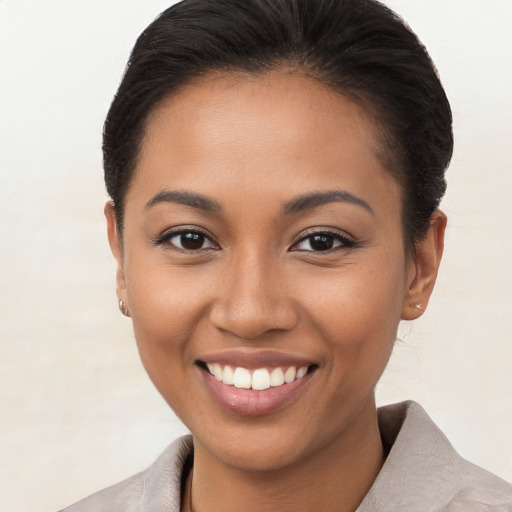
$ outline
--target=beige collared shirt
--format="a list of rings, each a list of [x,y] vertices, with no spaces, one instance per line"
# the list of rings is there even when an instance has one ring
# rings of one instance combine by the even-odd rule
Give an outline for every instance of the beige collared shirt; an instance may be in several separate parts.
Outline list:
[[[405,402],[379,408],[379,425],[384,443],[391,448],[385,463],[373,485],[356,512],[512,512],[512,485],[460,457],[442,433],[418,404],[414,402]],[[97,493],[67,508],[61,512],[180,512],[180,503],[182,476],[186,463],[192,452],[192,437],[186,436],[175,440],[148,469]]]

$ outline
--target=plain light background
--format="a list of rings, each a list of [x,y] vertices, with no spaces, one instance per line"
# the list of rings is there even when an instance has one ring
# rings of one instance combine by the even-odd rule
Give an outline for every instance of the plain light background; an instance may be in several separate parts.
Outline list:
[[[2,511],[53,511],[143,469],[178,435],[186,431],[152,387],[139,362],[129,321],[118,313],[114,287],[114,269],[106,239],[102,210],[106,197],[102,181],[100,144],[103,120],[137,34],[170,3],[158,0],[91,0],[87,2],[15,0],[1,0],[0,5],[0,497]],[[512,298],[512,156],[512,4],[511,0],[390,0],[386,3],[401,13],[425,43],[439,69],[454,111],[456,146],[444,208],[449,216],[446,251],[436,290],[427,314],[418,322],[403,325],[392,360],[378,388],[379,404],[410,398],[420,401],[464,456],[511,481],[512,477]]]

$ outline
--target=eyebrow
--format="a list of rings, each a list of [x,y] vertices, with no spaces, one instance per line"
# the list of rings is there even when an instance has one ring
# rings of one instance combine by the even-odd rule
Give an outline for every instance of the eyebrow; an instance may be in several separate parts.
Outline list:
[[[313,193],[300,196],[286,203],[283,208],[284,215],[291,215],[303,212],[303,211],[313,209],[319,206],[334,202],[348,203],[356,205],[363,208],[373,215],[374,215],[374,210],[366,201],[358,197],[347,191],[341,190],[333,190],[329,191]]]
[[[155,195],[145,206],[145,210],[149,209],[161,203],[174,203],[188,206],[205,211],[215,213],[219,213],[223,210],[220,204],[213,200],[199,194],[187,191],[176,191],[164,190]]]
[[[370,205],[364,200],[347,191],[341,190],[331,190],[331,191],[311,193],[302,195],[284,204],[283,209],[283,215],[287,216],[303,212],[329,203],[336,202],[348,203],[357,205],[363,208],[374,216],[374,211]],[[200,194],[188,191],[179,190],[175,191],[171,190],[163,190],[154,196],[145,206],[145,210],[149,209],[161,203],[174,203],[188,206],[208,212],[217,213],[222,212],[222,208],[219,203]]]

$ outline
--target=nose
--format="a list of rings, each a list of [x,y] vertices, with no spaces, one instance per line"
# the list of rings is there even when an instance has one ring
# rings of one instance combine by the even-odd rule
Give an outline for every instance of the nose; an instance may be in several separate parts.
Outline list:
[[[271,331],[285,331],[290,330],[297,324],[298,316],[296,308],[292,299],[288,293],[278,264],[270,262],[269,258],[265,258],[253,253],[238,257],[226,266],[216,293],[216,298],[210,310],[210,321],[218,329],[229,332],[240,338],[253,340]]]

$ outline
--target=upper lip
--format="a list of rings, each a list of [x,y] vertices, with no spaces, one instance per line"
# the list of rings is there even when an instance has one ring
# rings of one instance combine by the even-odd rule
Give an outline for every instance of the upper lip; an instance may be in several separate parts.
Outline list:
[[[254,350],[232,349],[216,352],[208,353],[198,358],[197,362],[205,363],[227,365],[249,369],[255,369],[265,367],[288,367],[292,366],[299,367],[303,367],[317,364],[308,358],[278,351],[270,350]]]

